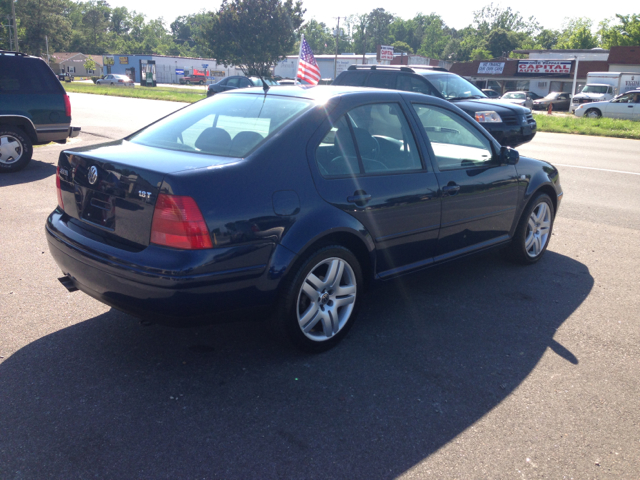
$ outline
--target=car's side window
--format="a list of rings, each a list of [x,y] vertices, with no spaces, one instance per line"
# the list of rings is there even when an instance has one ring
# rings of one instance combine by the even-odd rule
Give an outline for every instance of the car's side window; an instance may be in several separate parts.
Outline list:
[[[497,161],[494,158],[490,141],[463,119],[456,114],[445,109],[429,105],[413,104],[415,110],[430,142],[440,171],[496,165]]]
[[[241,80],[240,78],[240,83],[239,87],[241,88],[245,88],[253,86],[252,85],[251,81],[247,78],[242,78]]]
[[[614,103],[633,103],[634,99],[634,95],[632,94],[625,94],[612,101]]]
[[[422,165],[415,140],[404,114],[398,104],[390,103],[363,105],[352,110],[347,114],[352,123],[355,136],[365,173],[391,173],[422,169]]]
[[[398,76],[397,85],[397,89],[411,92],[420,93],[433,96],[437,96],[434,91],[434,89],[423,80],[409,74],[402,74]]]
[[[227,83],[227,86],[232,87],[237,87],[239,83],[239,78],[230,78]]]
[[[320,171],[323,176],[338,176],[353,175],[361,173],[361,171],[355,145],[347,118],[343,116],[336,122],[331,127],[322,140],[316,151],[316,161]]]
[[[395,89],[396,75],[389,73],[378,73],[374,72],[367,78],[366,86],[376,88],[380,88]]]

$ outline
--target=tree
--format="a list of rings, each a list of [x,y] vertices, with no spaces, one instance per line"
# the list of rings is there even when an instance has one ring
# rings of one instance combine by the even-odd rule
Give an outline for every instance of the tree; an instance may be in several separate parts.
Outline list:
[[[411,47],[411,46],[404,42],[400,41],[396,41],[392,43],[392,45],[395,53],[405,53],[412,54],[415,52],[414,51]]]
[[[367,19],[367,28],[366,33],[367,41],[367,45],[371,47],[370,51],[375,51],[377,45],[388,45],[390,42],[390,26],[394,19],[393,15],[382,8],[377,8],[368,14]]]
[[[440,59],[450,39],[450,36],[446,30],[446,26],[439,15],[432,14],[427,17],[423,17],[426,25],[424,28],[420,48],[418,54],[431,58]]]
[[[314,18],[304,25],[303,25],[299,32],[304,35],[307,42],[314,53],[315,54],[335,53],[335,38],[327,27],[326,24],[317,22]],[[293,52],[298,52],[294,48]],[[299,43],[297,43],[298,48],[299,50]],[[345,35],[341,35],[342,38]]]
[[[616,13],[616,20],[605,19],[600,24],[600,29],[598,33],[601,45],[605,48],[609,48],[613,46],[635,46],[640,45],[640,15],[637,14],[624,16]],[[618,21],[618,24],[612,26],[612,21]]]
[[[111,10],[108,4],[103,0],[89,0],[85,5],[85,12],[82,20],[85,39],[84,53],[97,54],[101,54],[106,50],[107,44],[107,33],[110,22]]]
[[[66,45],[71,35],[71,26],[69,21],[63,14],[65,5],[63,0],[23,0],[16,5],[16,14],[19,19],[20,30],[24,30],[24,34],[20,35],[19,44],[20,50],[33,55],[42,56],[46,53],[46,43],[45,36],[48,37],[50,51],[60,51]]]
[[[554,30],[542,29],[534,39],[536,48],[541,49],[549,50],[555,48],[560,36],[560,32]]]
[[[574,18],[569,20],[563,25],[563,29],[560,34],[556,48],[561,49],[591,49],[599,46],[598,40],[597,36],[592,33],[592,21],[588,18]]]
[[[96,62],[91,57],[87,57],[84,63],[83,64],[85,71],[95,71],[96,67]]]
[[[301,1],[285,0],[224,0],[217,14],[210,15],[208,24],[204,26],[203,38],[210,50],[218,61],[226,66],[232,64],[240,67],[246,75],[269,75],[272,67],[291,51],[296,41],[295,35],[302,24],[304,11]]]
[[[509,7],[503,9],[491,3],[480,10],[474,12],[474,25],[477,29],[487,33],[499,28],[507,31],[522,32],[532,35],[541,29],[537,20],[532,16],[525,20],[519,12],[515,12]]]

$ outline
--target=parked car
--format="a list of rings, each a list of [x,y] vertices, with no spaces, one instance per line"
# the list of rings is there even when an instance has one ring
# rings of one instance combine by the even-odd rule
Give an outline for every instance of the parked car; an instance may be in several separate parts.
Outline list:
[[[494,90],[492,89],[482,89],[481,91],[485,94],[487,98],[494,99],[498,99],[500,98],[500,94]]]
[[[597,118],[604,117],[640,121],[640,90],[631,90],[608,101],[587,103],[579,105],[574,112],[577,117],[584,117]]]
[[[54,72],[42,59],[20,53],[0,50],[0,173],[8,173],[15,172],[23,168],[31,161],[34,146],[54,142],[64,144],[68,138],[79,136],[80,127],[71,127],[71,104],[64,88]]]
[[[205,84],[207,79],[205,75],[203,74],[194,74],[192,73],[191,75],[187,75],[179,79],[179,83],[182,84],[196,84],[203,85]]]
[[[508,92],[503,95],[500,99],[504,101],[525,107],[531,110],[533,106],[533,100],[531,96],[526,92],[522,91],[516,92]]]
[[[190,105],[122,140],[63,151],[59,157],[57,179],[58,205],[45,222],[50,252],[64,274],[61,280],[69,290],[79,289],[106,304],[157,323],[185,326],[194,321],[221,322],[229,311],[275,311],[274,322],[296,347],[315,353],[332,347],[345,336],[356,316],[369,282],[389,279],[492,247],[505,247],[513,260],[529,265],[541,259],[551,238],[554,218],[562,197],[558,170],[546,162],[520,157],[517,151],[499,145],[480,124],[450,102],[431,96],[398,91],[329,86],[314,88],[284,86],[268,90],[248,89],[226,92]]]
[[[240,88],[259,87],[263,87],[262,80],[258,77],[234,76],[229,76],[214,84],[208,85],[207,98],[217,93]],[[277,81],[271,78],[263,77],[265,82],[269,87],[279,85]]]
[[[418,66],[386,66],[352,65],[340,74],[332,84],[337,85],[362,86],[402,90],[430,95],[445,99],[455,104],[483,125],[501,145],[515,147],[533,139],[537,130],[537,124],[530,110],[524,107],[494,100],[488,99],[482,91],[463,78],[440,67]]]
[[[134,81],[130,79],[127,75],[117,74],[106,74],[103,78],[96,80],[96,85],[107,85],[112,86],[135,87]]]
[[[546,96],[533,102],[533,108],[537,110],[547,110],[550,104],[554,105],[551,109],[561,111],[569,110],[571,99],[570,93],[566,92],[551,92]]]

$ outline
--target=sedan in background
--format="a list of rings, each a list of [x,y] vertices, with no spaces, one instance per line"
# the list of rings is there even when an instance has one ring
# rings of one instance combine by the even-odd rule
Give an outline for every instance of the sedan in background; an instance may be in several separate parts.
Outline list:
[[[78,289],[104,303],[152,322],[183,326],[198,322],[211,323],[228,319],[229,312],[261,312],[281,334],[302,350],[319,353],[336,345],[352,327],[370,282],[387,280],[490,248],[501,248],[517,263],[533,264],[542,258],[552,237],[553,222],[563,196],[558,171],[551,163],[518,156],[517,151],[501,145],[475,120],[449,101],[417,93],[346,86],[282,87],[265,91],[257,88],[226,92],[183,108],[124,139],[60,152],[55,183],[58,205],[46,221],[46,234],[51,254],[63,272],[62,283],[70,292]]]
[[[527,92],[521,91],[519,92],[508,92],[503,95],[500,99],[507,102],[522,106],[527,108],[532,109],[533,105],[533,99]]]
[[[494,99],[498,99],[500,98],[500,94],[494,90],[492,89],[482,89],[481,91],[488,97],[486,98]]]
[[[577,117],[583,117],[598,118],[602,117],[640,121],[640,90],[633,90],[620,95],[613,99],[608,101],[580,104],[576,109],[574,113]]]
[[[547,110],[550,104],[554,105],[551,109],[565,111],[569,110],[571,96],[569,92],[551,92],[546,96],[533,102],[533,108],[536,110]]]
[[[207,91],[207,97],[226,91],[244,88],[255,87],[265,87],[260,77],[231,76],[226,78],[225,78],[214,84],[209,85]],[[270,78],[263,77],[265,84],[270,87],[279,85],[278,82]]]
[[[98,80],[97,79],[96,84],[99,85],[120,86],[129,87],[134,87],[135,85],[133,81],[127,75],[115,74],[109,74]]]

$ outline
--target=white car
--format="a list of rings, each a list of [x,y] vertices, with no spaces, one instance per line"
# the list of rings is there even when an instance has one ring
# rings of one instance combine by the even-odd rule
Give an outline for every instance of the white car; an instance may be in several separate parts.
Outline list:
[[[581,104],[577,107],[574,113],[577,117],[583,117],[598,118],[602,117],[633,120],[640,121],[640,90],[633,90],[607,101],[596,102]]]
[[[134,87],[134,83],[127,75],[115,74],[109,74],[98,80],[96,82],[97,85],[124,86],[129,87]]]
[[[533,108],[533,100],[531,96],[527,92],[521,91],[517,91],[513,92],[507,92],[499,99],[504,101],[522,106],[531,109]]]

